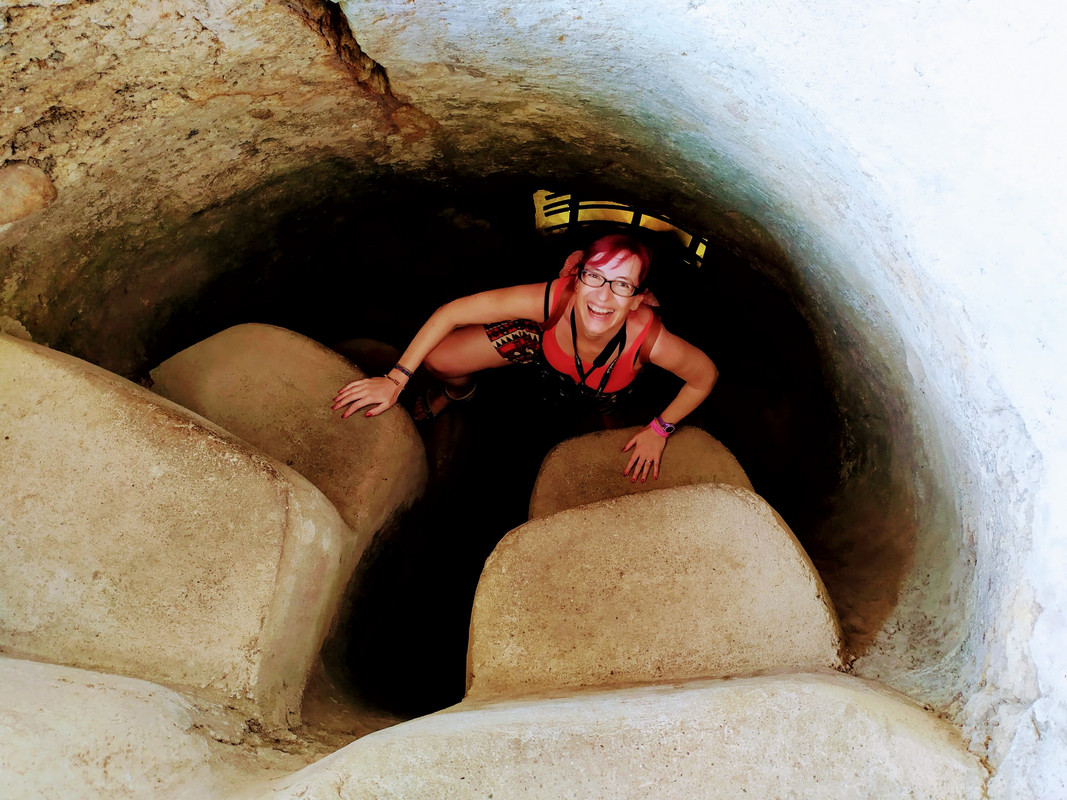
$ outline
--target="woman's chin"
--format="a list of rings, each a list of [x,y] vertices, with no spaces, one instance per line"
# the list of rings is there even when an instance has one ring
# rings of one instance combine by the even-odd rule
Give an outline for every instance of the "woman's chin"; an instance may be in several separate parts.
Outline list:
[[[587,310],[581,317],[583,326],[588,334],[592,336],[598,336],[611,330],[614,325],[617,314],[599,315]]]

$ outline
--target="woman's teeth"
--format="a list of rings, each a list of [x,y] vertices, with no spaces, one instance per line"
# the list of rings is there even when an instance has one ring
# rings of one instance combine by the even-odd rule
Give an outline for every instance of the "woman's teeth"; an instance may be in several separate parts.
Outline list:
[[[614,310],[609,308],[605,309],[598,308],[592,305],[587,305],[587,307],[590,311],[592,313],[599,316],[607,316],[611,314]]]

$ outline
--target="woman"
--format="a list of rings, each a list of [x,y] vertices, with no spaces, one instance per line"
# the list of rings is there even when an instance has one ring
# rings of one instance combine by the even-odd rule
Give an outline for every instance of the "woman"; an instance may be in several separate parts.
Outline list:
[[[647,248],[629,236],[616,234],[598,238],[588,249],[572,254],[560,278],[549,282],[488,291],[454,300],[432,313],[388,375],[353,381],[341,389],[334,400],[333,410],[348,406],[341,416],[346,418],[361,408],[371,407],[364,415],[375,416],[393,406],[416,368],[422,365],[443,383],[443,392],[425,397],[415,415],[434,417],[450,403],[468,399],[474,393],[473,372],[538,359],[592,396],[610,399],[626,389],[647,362],[676,374],[685,383],[673,401],[622,448],[632,452],[623,473],[633,481],[658,477],[662,454],[675,425],[700,405],[709,394],[719,374],[714,364],[702,351],[664,329],[647,299],[651,296],[642,287],[650,264]]]

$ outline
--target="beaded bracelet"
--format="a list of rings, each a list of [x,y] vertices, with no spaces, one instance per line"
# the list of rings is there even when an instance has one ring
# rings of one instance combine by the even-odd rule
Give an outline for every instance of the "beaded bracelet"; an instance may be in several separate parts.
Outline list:
[[[399,371],[403,374],[410,379],[412,376],[412,372],[407,369],[403,366],[401,364],[397,363],[392,369]]]

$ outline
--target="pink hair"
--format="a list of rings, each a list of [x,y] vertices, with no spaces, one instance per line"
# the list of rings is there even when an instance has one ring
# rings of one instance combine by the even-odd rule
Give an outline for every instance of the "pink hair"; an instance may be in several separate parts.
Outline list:
[[[608,269],[629,259],[635,257],[639,260],[640,265],[637,279],[638,287],[642,284],[646,278],[650,263],[650,255],[648,249],[637,240],[624,234],[611,234],[595,240],[583,253],[581,264],[585,266]]]

